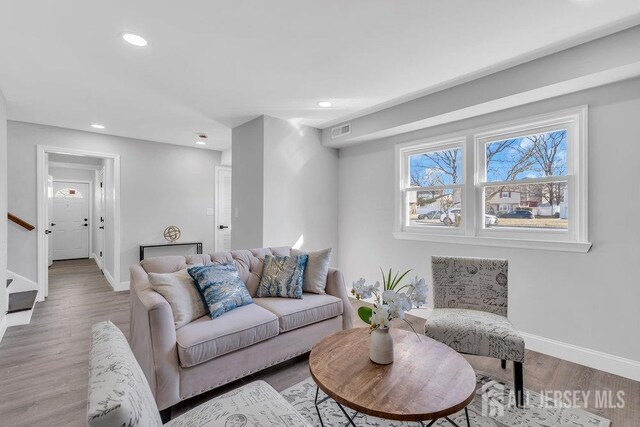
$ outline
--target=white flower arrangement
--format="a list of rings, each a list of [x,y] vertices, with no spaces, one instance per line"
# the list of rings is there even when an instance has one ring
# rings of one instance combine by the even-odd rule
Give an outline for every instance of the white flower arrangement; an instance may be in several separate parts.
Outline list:
[[[374,285],[367,284],[365,279],[361,278],[353,283],[352,293],[359,300],[374,297],[373,308],[364,306],[358,309],[358,315],[364,322],[370,324],[371,329],[384,328],[390,327],[392,319],[397,318],[406,321],[405,312],[421,306],[426,303],[428,289],[424,279],[416,277],[405,285],[401,285],[402,280],[411,270],[406,271],[402,274],[396,273],[393,277],[391,268],[386,276],[381,269],[383,280],[382,286],[378,280]]]

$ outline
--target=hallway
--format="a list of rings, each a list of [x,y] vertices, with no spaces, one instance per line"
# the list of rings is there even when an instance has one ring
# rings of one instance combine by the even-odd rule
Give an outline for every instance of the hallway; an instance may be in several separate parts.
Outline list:
[[[31,426],[35,425],[74,426],[85,426],[88,368],[88,357],[91,325],[102,320],[111,320],[127,335],[129,327],[129,292],[114,292],[92,259],[65,261],[56,261],[49,270],[49,296],[45,302],[37,303],[29,325],[10,327],[0,343],[0,388],[2,395],[0,402],[0,424],[7,426]]]

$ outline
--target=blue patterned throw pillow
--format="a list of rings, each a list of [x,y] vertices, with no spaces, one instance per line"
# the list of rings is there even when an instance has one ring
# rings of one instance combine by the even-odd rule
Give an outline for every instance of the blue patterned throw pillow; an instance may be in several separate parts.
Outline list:
[[[266,255],[261,280],[256,295],[258,297],[280,297],[302,299],[302,290],[304,271],[308,258],[308,254],[293,256],[278,256]]]
[[[188,269],[188,273],[193,279],[199,292],[206,309],[212,319],[218,317],[227,312],[239,307],[250,304],[253,302],[251,297],[244,283],[240,278],[236,267],[232,264],[219,264],[221,265],[196,266]]]

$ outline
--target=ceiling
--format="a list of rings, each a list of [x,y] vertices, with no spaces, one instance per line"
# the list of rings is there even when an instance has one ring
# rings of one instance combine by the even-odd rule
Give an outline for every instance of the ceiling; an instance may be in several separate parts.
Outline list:
[[[205,148],[221,150],[231,146],[231,128],[264,113],[321,128],[465,78],[528,59],[640,23],[640,2],[636,0],[406,0],[398,3],[386,0],[230,0],[226,1],[114,0],[0,0],[0,87],[7,99],[9,119],[170,143],[193,146],[199,131],[210,135]],[[149,41],[147,48],[137,48],[124,42],[119,36],[124,31],[138,33]],[[317,101],[331,100],[333,108],[318,108]],[[104,123],[105,130],[91,129],[90,123]]]

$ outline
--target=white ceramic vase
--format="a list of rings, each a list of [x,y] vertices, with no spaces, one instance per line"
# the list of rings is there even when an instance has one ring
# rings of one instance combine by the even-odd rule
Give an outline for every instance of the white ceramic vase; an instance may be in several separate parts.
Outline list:
[[[394,358],[393,338],[388,328],[376,328],[371,332],[370,347],[370,358],[374,363],[386,365],[393,362]]]

